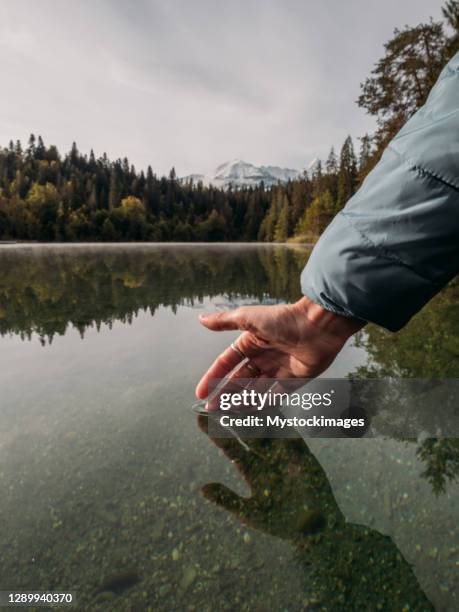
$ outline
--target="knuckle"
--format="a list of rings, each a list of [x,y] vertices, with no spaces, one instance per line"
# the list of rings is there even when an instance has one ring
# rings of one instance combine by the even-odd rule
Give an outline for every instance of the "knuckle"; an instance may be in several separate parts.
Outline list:
[[[217,360],[221,365],[226,366],[230,366],[232,363],[230,357],[226,351],[225,351],[221,353],[217,359]]]

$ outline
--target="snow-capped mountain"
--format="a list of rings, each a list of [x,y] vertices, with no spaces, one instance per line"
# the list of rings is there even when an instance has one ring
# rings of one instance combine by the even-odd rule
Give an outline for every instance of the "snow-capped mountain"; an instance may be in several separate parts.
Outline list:
[[[191,181],[196,184],[199,182],[203,182],[203,183],[207,184],[206,176],[203,174],[192,174],[179,178],[179,182],[186,183]]]
[[[207,185],[211,184],[217,187],[226,188],[230,186],[237,187],[255,186],[263,182],[266,187],[270,187],[280,182],[286,182],[299,176],[301,172],[296,170],[274,166],[256,166],[238,159],[235,159],[218,166],[214,172],[209,176],[198,174],[189,175],[181,179],[182,182],[192,181],[196,183],[200,181]]]
[[[307,171],[310,175],[314,173],[318,168],[319,167],[321,162],[320,161],[318,158],[314,158],[308,165],[307,167]]]

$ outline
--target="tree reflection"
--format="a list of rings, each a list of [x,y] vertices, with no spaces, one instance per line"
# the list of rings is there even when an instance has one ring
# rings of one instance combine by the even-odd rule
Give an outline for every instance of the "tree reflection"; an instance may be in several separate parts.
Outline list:
[[[309,253],[303,248],[256,247],[178,246],[154,246],[147,248],[138,247],[46,249],[6,249],[0,252],[0,334],[14,333],[28,339],[35,331],[41,338],[43,343],[52,341],[54,334],[63,335],[70,324],[78,329],[83,338],[86,328],[103,324],[112,325],[115,320],[129,323],[141,311],[148,311],[153,315],[159,306],[168,306],[174,309],[183,304],[192,305],[205,299],[224,295],[229,301],[250,298],[257,302],[269,299],[291,301],[300,297],[299,275]]]
[[[377,378],[396,377],[424,379],[429,380],[459,378],[459,282],[456,280],[440,293],[422,310],[413,319],[400,333],[393,334],[375,326],[369,326],[360,335],[358,343],[365,348],[369,356],[368,364],[357,369],[354,375],[358,378]],[[459,440],[455,438],[429,438],[418,444],[417,455],[426,464],[422,476],[428,480],[436,494],[445,492],[447,483],[459,479]],[[454,398],[449,410],[457,411],[457,398]]]
[[[425,307],[417,314],[403,330],[395,334],[373,325],[366,327],[364,332],[360,332],[359,343],[366,349],[369,356],[369,363],[355,372],[357,376],[365,378],[373,377],[377,378],[392,377],[434,379],[439,378],[459,378],[459,282],[455,281],[442,291]]]
[[[82,338],[87,328],[111,325],[118,320],[129,324],[142,310],[154,314],[157,308],[199,304],[206,298],[222,296],[228,301],[250,299],[256,302],[293,301],[300,296],[299,276],[308,255],[307,249],[266,246],[211,245],[139,246],[118,247],[20,248],[3,248],[0,252],[0,334],[17,334],[26,339],[36,332],[44,343],[51,342],[55,335],[63,335],[71,325],[80,331]],[[366,350],[369,356],[368,364],[353,373],[358,378],[378,378],[393,377],[439,379],[459,377],[459,282],[450,285],[433,300],[397,335],[369,325],[357,340]],[[437,493],[444,491],[447,483],[459,476],[459,443],[452,439],[428,439],[419,444],[418,455],[426,466],[424,474]]]

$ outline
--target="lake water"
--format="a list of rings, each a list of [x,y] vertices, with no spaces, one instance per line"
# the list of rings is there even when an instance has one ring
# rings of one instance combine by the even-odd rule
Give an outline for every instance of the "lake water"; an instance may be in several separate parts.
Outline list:
[[[198,324],[198,313],[245,304],[296,300],[300,296],[299,274],[308,256],[307,248],[253,245],[4,246],[0,246],[0,488],[0,590],[74,591],[78,609],[190,611],[405,610],[459,610],[459,485],[459,440],[332,439],[256,441],[249,454],[235,440],[212,440],[191,410],[195,385],[210,362],[237,334],[212,334]],[[459,338],[458,285],[445,289],[397,336],[371,327],[344,348],[327,376],[459,377]]]

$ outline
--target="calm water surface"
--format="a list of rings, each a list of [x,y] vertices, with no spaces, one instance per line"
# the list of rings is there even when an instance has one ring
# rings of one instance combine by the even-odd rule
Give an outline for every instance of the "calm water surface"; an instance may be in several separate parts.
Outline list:
[[[218,352],[230,342],[236,334],[213,334],[198,325],[198,312],[249,304],[296,300],[300,295],[298,276],[308,256],[308,249],[266,246],[133,245],[129,246],[0,246],[0,489],[0,590],[76,591],[79,609],[179,611],[416,610],[459,610],[458,440],[333,439],[256,441],[250,454],[233,440],[210,440],[205,427],[190,410],[196,382]],[[459,377],[459,333],[458,285],[448,287],[397,336],[371,327],[343,350],[327,376]]]

